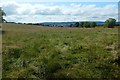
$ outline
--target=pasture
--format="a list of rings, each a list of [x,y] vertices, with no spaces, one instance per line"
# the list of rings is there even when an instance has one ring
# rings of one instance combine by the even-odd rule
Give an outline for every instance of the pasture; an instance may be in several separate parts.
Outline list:
[[[3,78],[33,78],[40,79],[42,78],[47,79],[54,78],[61,79],[59,78],[65,79],[69,78],[73,79],[80,78],[120,78],[120,66],[114,61],[117,59],[118,53],[117,54],[118,46],[118,29],[116,28],[109,29],[107,28],[64,28],[56,27],[58,28],[52,27],[47,27],[37,26],[18,24],[4,23],[3,26],[2,44],[3,52],[2,50],[3,64]]]

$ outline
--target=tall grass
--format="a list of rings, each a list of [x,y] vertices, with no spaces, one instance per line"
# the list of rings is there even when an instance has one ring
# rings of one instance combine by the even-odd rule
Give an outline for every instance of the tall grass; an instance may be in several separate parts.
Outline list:
[[[54,28],[38,26],[11,24],[5,23],[7,24],[3,24],[3,30],[5,31],[3,35],[3,78],[33,78],[40,79],[42,78],[47,79],[54,78],[61,79],[59,78],[65,79],[69,78],[73,79],[78,78],[120,78],[120,67],[115,61],[117,58],[117,48],[118,38],[117,33],[118,35],[117,29],[111,29],[103,28],[99,29],[93,28],[89,29],[73,28]]]

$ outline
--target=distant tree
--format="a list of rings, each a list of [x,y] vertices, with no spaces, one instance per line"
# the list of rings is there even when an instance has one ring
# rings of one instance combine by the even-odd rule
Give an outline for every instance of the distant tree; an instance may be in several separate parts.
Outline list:
[[[75,27],[79,27],[79,22],[76,22],[74,26]]]
[[[70,24],[69,27],[73,27],[73,24]]]
[[[90,27],[93,28],[97,26],[98,25],[94,22],[90,22]]]
[[[85,29],[86,25],[86,22],[83,22],[83,26]]]
[[[90,23],[88,22],[84,22],[84,25],[82,25],[86,28],[90,28]]]
[[[97,24],[94,22],[79,22],[81,23],[77,22],[73,25],[73,27],[77,27],[86,28],[92,28],[96,26]],[[71,24],[70,27],[72,26]]]
[[[84,22],[81,22],[80,25],[83,29],[84,25],[83,27],[84,23]]]
[[[108,28],[114,28],[114,27],[116,23],[116,19],[112,18],[110,18],[105,21],[105,25],[104,26]]]
[[[2,17],[5,16],[6,16],[6,14],[2,9],[0,6],[0,23],[6,22],[6,20]]]

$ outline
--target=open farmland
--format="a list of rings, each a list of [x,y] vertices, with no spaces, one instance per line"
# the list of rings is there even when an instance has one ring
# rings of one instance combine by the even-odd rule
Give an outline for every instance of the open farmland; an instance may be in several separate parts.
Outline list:
[[[3,78],[36,78],[38,79],[43,78],[47,79],[52,78],[59,78],[57,79],[64,78],[69,78],[73,79],[78,78],[120,78],[120,66],[115,62],[117,58],[118,53],[117,55],[118,33],[118,29],[116,28],[109,29],[107,28],[57,28],[37,26],[28,25],[16,24],[4,23],[3,26],[3,34],[2,41],[3,53],[2,51],[3,59]]]

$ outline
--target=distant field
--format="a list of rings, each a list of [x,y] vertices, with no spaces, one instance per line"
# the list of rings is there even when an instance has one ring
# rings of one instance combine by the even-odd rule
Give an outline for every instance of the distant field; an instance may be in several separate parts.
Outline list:
[[[120,78],[120,66],[114,61],[117,59],[117,55],[118,33],[118,29],[116,28],[111,29],[105,28],[55,28],[49,27],[35,26],[27,25],[15,24],[11,24],[5,23],[7,24],[3,24],[3,37],[2,41],[3,47],[3,77],[6,78],[38,78],[36,79],[44,78],[50,80],[49,78],[70,78],[74,79],[79,78]]]

